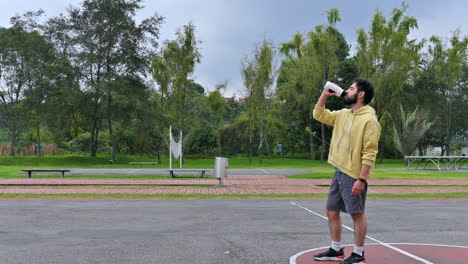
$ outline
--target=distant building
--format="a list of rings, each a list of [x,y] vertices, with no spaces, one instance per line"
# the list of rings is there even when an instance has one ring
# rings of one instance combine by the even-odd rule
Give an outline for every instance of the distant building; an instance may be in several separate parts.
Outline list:
[[[246,102],[246,98],[237,98],[234,96],[232,97],[223,97],[224,101],[227,102],[231,101],[236,102],[237,102],[241,105],[242,105]],[[211,91],[207,94],[211,95],[214,91]]]
[[[440,147],[428,147],[426,152],[428,156],[429,155],[441,155],[442,152],[442,148]]]
[[[468,147],[462,147],[461,150],[462,150],[462,154],[466,154],[464,155],[468,156]]]

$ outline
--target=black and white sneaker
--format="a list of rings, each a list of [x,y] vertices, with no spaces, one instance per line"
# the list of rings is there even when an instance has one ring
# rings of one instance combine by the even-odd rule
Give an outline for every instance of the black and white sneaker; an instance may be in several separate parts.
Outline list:
[[[367,263],[364,256],[364,251],[361,256],[353,252],[350,257],[347,258],[341,261],[340,264],[365,264]]]
[[[315,260],[323,261],[328,260],[340,261],[345,259],[344,250],[342,247],[339,251],[335,251],[333,248],[329,248],[327,251],[317,254],[313,256]]]

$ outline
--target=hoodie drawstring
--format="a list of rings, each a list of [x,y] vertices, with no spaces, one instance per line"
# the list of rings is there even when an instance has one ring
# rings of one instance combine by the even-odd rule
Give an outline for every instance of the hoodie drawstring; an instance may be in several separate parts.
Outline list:
[[[348,146],[347,150],[349,154],[350,148],[350,135],[353,122],[354,121],[352,121],[349,127],[348,136]],[[353,118],[354,120],[354,115]]]
[[[351,123],[349,127],[348,134],[348,142],[347,151],[349,154],[350,148],[350,136],[353,123],[354,119],[354,114],[352,114],[352,118]],[[340,144],[342,139],[343,133],[343,131],[341,131],[341,133],[337,146],[337,151],[339,151]]]

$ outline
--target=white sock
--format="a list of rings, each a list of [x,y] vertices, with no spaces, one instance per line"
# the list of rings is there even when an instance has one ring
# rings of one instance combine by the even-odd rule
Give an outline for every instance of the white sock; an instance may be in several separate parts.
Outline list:
[[[356,245],[354,245],[354,248],[353,252],[361,256],[362,256],[364,248],[365,247],[359,247]]]
[[[333,250],[337,251],[341,250],[341,241],[337,242],[336,241],[332,241],[331,244],[331,246]]]

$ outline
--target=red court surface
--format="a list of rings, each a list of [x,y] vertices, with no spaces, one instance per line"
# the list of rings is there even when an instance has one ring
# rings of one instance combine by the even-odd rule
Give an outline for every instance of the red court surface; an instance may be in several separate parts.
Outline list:
[[[384,264],[396,263],[401,264],[435,263],[440,264],[464,264],[468,263],[468,247],[463,247],[444,245],[411,244],[404,244],[394,243],[390,245],[418,257],[423,260],[418,260],[388,247],[379,244],[367,245],[365,247],[365,255],[367,263]],[[325,248],[313,249],[296,254],[290,258],[290,264],[309,264],[313,263],[332,264],[337,264],[337,261],[317,261],[313,259],[313,255],[322,252],[329,247],[323,247]],[[345,248],[345,255],[349,256],[353,250],[353,246],[347,245]]]

